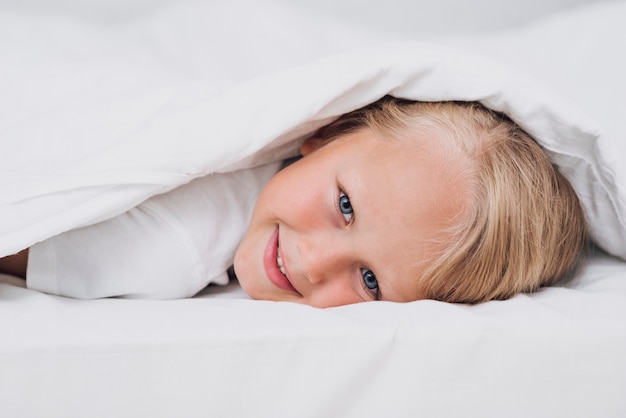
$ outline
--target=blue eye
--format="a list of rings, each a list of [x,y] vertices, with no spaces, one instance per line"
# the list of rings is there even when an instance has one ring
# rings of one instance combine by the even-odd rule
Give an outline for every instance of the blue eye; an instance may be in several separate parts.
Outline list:
[[[351,223],[354,213],[350,200],[346,194],[342,191],[340,191],[338,202],[339,209],[344,218],[347,223]]]
[[[378,300],[379,298],[379,289],[378,282],[374,273],[370,270],[366,268],[362,268],[360,269],[363,281],[363,282],[368,291]]]

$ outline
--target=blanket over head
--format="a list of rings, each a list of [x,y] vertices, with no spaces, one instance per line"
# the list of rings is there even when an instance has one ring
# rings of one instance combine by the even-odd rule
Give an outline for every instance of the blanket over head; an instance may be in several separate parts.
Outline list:
[[[242,59],[220,62],[214,75],[208,69],[202,77],[182,76],[165,69],[112,59],[109,54],[66,54],[49,50],[41,32],[30,35],[19,31],[15,15],[0,20],[0,71],[2,75],[2,120],[0,127],[2,162],[0,181],[0,256],[11,254],[58,233],[107,219],[125,211],[153,195],[163,193],[200,176],[262,164],[295,155],[303,139],[338,116],[372,102],[387,94],[417,101],[474,100],[510,116],[542,145],[551,159],[571,181],[583,201],[593,238],[609,252],[626,259],[625,185],[626,173],[623,166],[615,163],[616,155],[626,155],[618,137],[625,132],[609,131],[566,95],[510,66],[489,57],[446,46],[414,42],[379,45],[336,54],[247,79],[226,74],[237,73]],[[77,22],[63,22],[66,33],[55,34],[70,45],[78,34],[101,43],[100,52],[107,49],[106,31],[96,32]],[[541,25],[508,36],[520,44],[542,30]],[[604,26],[622,23],[598,8]],[[584,17],[574,16],[559,23],[566,26]],[[4,41],[17,33],[22,37],[14,44]],[[625,67],[623,58],[612,58],[620,69]],[[255,57],[263,57],[263,51],[256,50]],[[253,52],[238,50],[239,55]]]

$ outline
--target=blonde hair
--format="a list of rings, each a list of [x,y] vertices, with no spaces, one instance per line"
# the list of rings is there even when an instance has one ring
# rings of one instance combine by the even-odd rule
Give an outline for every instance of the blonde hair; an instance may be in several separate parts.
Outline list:
[[[511,119],[476,102],[410,102],[388,96],[370,105],[347,114],[316,132],[316,139],[324,141],[367,127],[397,139],[411,138],[411,134],[435,127],[446,132],[445,138],[467,159],[469,169],[459,169],[459,175],[466,176],[468,201],[460,216],[454,219],[441,250],[428,260],[418,282],[425,298],[450,302],[471,303],[508,298],[520,292],[532,292],[543,286],[551,285],[573,273],[585,252],[587,241],[585,217],[579,201],[571,185],[550,162],[538,144]]]

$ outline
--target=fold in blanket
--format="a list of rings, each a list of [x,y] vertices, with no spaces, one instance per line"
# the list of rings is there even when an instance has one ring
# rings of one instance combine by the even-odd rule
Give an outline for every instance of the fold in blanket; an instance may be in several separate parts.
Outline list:
[[[107,219],[123,212],[156,194],[164,193],[199,176],[262,164],[295,155],[303,138],[337,116],[360,107],[388,94],[407,99],[424,101],[475,100],[508,115],[536,138],[582,195],[594,238],[607,250],[626,259],[625,209],[615,189],[615,171],[604,164],[603,149],[596,144],[603,131],[567,99],[517,70],[487,57],[436,45],[409,43],[365,48],[332,56],[244,81],[229,82],[222,77],[188,80],[152,69],[100,61],[95,57],[78,62],[69,57],[47,56],[45,51],[30,51],[35,58],[20,63],[29,70],[16,75],[15,83],[25,88],[8,90],[21,97],[2,97],[8,103],[29,103],[8,109],[11,123],[2,125],[0,133],[4,158],[0,188],[0,256],[8,255],[61,232]],[[24,51],[14,51],[2,60],[16,60]],[[622,231],[606,237],[604,230]]]

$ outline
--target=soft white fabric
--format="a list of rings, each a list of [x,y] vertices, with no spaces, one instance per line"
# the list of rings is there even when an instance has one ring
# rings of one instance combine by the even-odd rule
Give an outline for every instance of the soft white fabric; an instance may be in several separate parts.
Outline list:
[[[25,31],[16,16],[0,21],[3,32],[20,35],[21,44],[1,43],[2,71],[11,75],[11,82],[4,85],[5,123],[0,127],[6,161],[0,181],[0,254],[9,254],[64,231],[110,218],[131,208],[152,195],[162,193],[199,176],[277,160],[294,153],[300,139],[333,118],[389,94],[416,100],[477,100],[494,109],[504,111],[533,135],[549,152],[582,197],[590,223],[591,236],[606,250],[626,259],[625,195],[626,171],[621,163],[623,133],[595,120],[570,97],[562,95],[522,73],[483,56],[434,45],[412,44],[373,47],[333,56],[287,70],[274,72],[236,85],[224,79],[250,62],[247,52],[259,59],[270,44],[254,43],[255,49],[237,50],[240,54],[207,69],[202,78],[174,76],[164,67],[157,71],[133,61],[120,63],[98,50],[122,48],[116,55],[133,55],[148,27],[163,25],[166,17],[160,15],[123,34],[136,41],[128,47],[113,35],[110,42],[106,32],[92,31],[72,22],[66,22],[51,45],[36,32]],[[625,3],[610,7],[598,7],[591,23],[574,14],[571,18],[576,25],[597,25],[601,35],[588,40],[594,44],[606,43],[615,46],[593,49],[612,65],[623,69],[625,56],[615,53],[625,37],[619,35]],[[97,51],[84,52],[71,49],[88,38],[97,44]],[[597,77],[617,77],[620,73],[603,73]],[[535,50],[527,50],[528,59],[534,59]],[[563,48],[577,48],[577,44],[564,43]],[[621,78],[612,84],[614,89],[622,85]],[[582,85],[595,79],[576,79]],[[565,72],[571,64],[562,62]],[[45,146],[46,153],[36,152]]]
[[[267,140],[267,127],[274,131],[277,117],[291,124],[289,115],[276,113],[272,89],[248,91],[244,85],[228,94],[223,93],[242,81],[335,52],[367,44],[369,37],[349,26],[324,19],[324,31],[312,36],[319,28],[318,21],[301,12],[266,2],[236,1],[216,1],[205,3],[185,3],[111,26],[76,20],[68,16],[9,13],[0,14],[0,89],[4,95],[0,105],[0,138],[5,156],[0,171],[0,255],[5,255],[66,230],[100,221],[123,212],[154,194],[163,192],[235,161],[250,153],[247,144],[256,150]],[[283,152],[266,160],[277,161],[290,152]],[[273,113],[274,122],[264,123],[267,112]]]
[[[29,253],[27,280],[29,288],[52,294],[88,299],[119,296],[138,298],[156,298],[165,299],[191,297],[211,283],[225,285],[228,281],[227,269],[232,265],[235,251],[245,232],[257,197],[265,183],[278,169],[278,163],[264,166],[202,177],[167,193],[149,199],[133,209],[103,222],[69,231],[50,238],[31,247]]]
[[[102,417],[221,417],[306,418],[333,417],[358,418],[380,417],[481,418],[622,418],[626,410],[626,302],[625,262],[604,256],[594,256],[571,286],[547,288],[536,294],[472,307],[428,301],[405,304],[365,303],[323,310],[301,305],[219,297],[166,301],[105,299],[86,301],[50,296],[5,284],[0,274],[0,371],[0,399],[4,416],[25,418]]]

